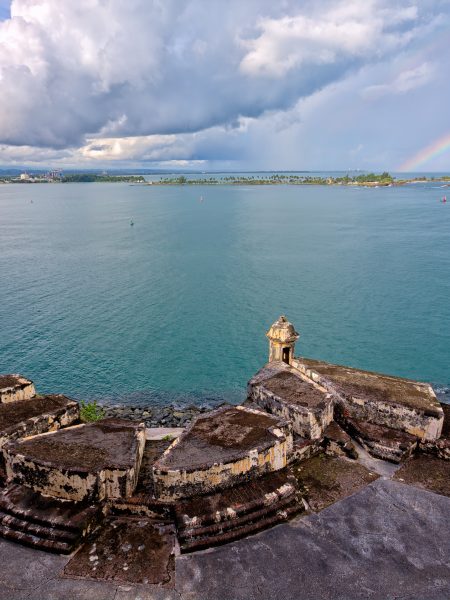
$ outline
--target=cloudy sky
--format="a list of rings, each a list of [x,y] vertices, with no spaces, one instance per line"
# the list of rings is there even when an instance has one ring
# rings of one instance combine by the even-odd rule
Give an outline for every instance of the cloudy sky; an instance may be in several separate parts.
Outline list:
[[[0,0],[0,166],[121,167],[219,169],[386,169],[394,171],[412,163],[421,171],[450,169],[450,0],[276,0]]]

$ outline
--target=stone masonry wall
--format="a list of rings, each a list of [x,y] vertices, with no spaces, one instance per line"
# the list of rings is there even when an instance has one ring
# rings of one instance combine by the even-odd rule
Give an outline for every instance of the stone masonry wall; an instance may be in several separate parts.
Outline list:
[[[297,358],[292,361],[292,366],[328,390],[335,397],[337,409],[341,411],[343,415],[347,414],[356,419],[371,422],[403,431],[415,436],[422,440],[435,440],[441,435],[444,417],[439,418],[434,415],[428,415],[424,412],[393,401],[385,402],[368,398],[358,398],[344,393],[340,390],[329,380],[304,364]]]
[[[30,399],[36,395],[34,383],[18,375],[9,377],[16,379],[15,384],[0,388],[0,404]]]
[[[248,398],[250,399],[267,412],[291,421],[293,426],[293,431],[298,435],[311,439],[319,439],[323,436],[323,432],[333,419],[333,403],[331,399],[323,410],[313,411],[303,407],[286,403],[273,393],[264,387],[264,382],[257,384],[250,382],[248,388]]]

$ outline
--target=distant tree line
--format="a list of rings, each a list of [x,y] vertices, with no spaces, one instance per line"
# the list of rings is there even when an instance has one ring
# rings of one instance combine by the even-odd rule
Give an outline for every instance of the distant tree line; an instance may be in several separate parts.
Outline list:
[[[303,185],[363,185],[367,184],[372,185],[391,185],[394,181],[393,177],[387,172],[379,174],[370,173],[358,175],[353,177],[347,174],[340,177],[307,176],[292,174],[272,174],[256,176],[252,175],[232,175],[221,178],[210,177],[208,178],[188,178],[184,176],[170,177],[161,178],[158,182],[152,182],[157,185],[244,185],[275,185],[280,184]]]

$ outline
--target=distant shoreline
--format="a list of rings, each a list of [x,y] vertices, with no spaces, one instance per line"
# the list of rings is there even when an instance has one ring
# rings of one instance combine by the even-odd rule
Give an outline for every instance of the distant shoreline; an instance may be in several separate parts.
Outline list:
[[[340,177],[317,177],[306,175],[282,174],[273,174],[265,176],[253,176],[233,175],[222,177],[189,178],[183,175],[172,177],[162,177],[157,181],[147,181],[143,175],[112,175],[85,173],[79,173],[50,177],[46,175],[33,175],[23,174],[19,177],[14,176],[1,178],[0,183],[26,184],[59,183],[123,183],[146,186],[176,186],[195,185],[210,186],[245,185],[249,186],[274,185],[332,185],[366,187],[391,187],[422,183],[445,183],[444,187],[450,187],[450,176],[430,177],[418,177],[410,179],[398,179],[385,172],[380,174],[372,173],[354,176],[345,175]]]

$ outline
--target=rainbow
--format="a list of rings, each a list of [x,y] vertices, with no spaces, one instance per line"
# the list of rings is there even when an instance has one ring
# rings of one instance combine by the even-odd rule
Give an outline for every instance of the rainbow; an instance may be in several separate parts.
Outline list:
[[[450,149],[450,133],[448,133],[433,142],[405,161],[399,166],[398,170],[409,172],[416,171],[418,167],[422,165],[431,159],[441,155]]]

